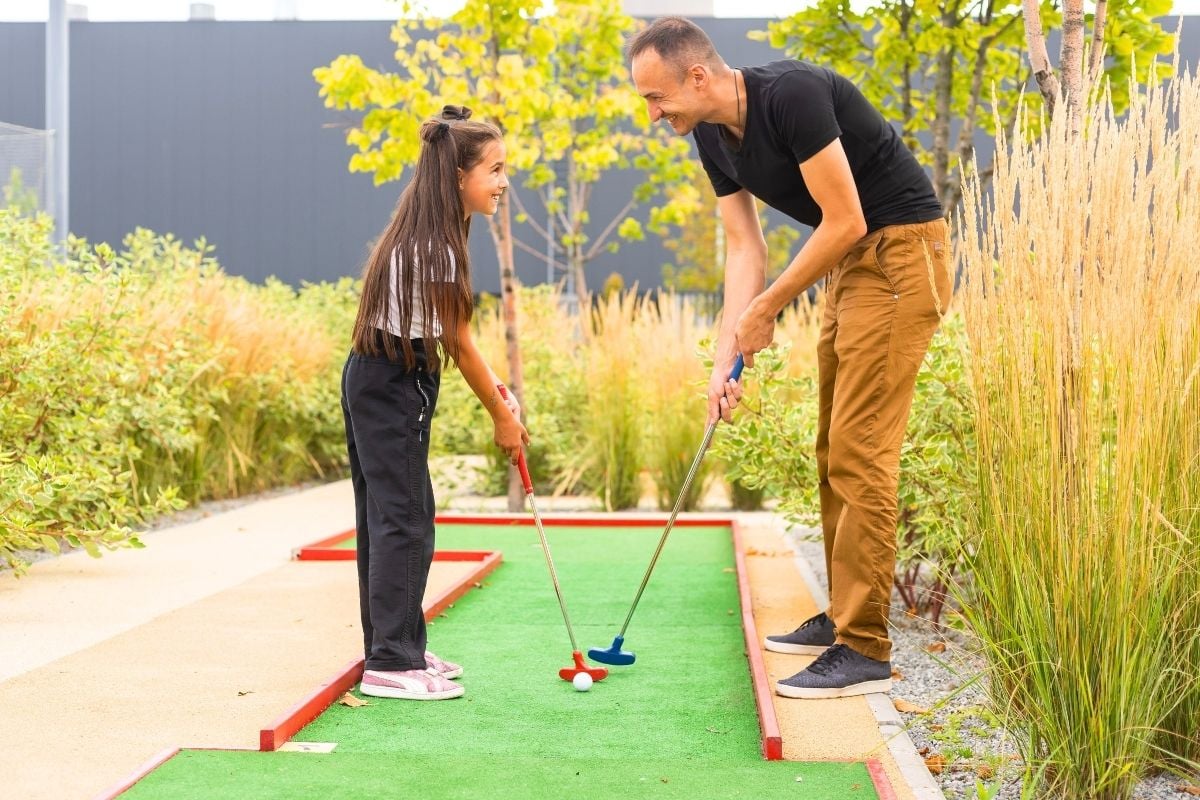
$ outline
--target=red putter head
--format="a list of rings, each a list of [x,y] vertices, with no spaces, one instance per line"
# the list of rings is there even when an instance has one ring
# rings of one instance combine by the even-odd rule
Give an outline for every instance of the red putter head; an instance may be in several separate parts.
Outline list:
[[[573,652],[574,667],[564,668],[559,671],[559,677],[566,681],[571,682],[577,674],[586,673],[595,681],[603,680],[608,674],[608,670],[602,667],[596,668],[588,667],[581,652],[577,650]]]

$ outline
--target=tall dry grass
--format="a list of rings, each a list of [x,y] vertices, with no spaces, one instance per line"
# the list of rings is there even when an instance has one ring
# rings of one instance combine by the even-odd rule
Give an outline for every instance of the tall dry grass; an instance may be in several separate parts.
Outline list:
[[[700,352],[701,342],[711,331],[711,321],[698,313],[693,300],[666,291],[646,300],[639,321],[640,356],[638,372],[645,391],[645,425],[644,456],[656,489],[658,508],[666,510],[674,507],[696,453],[703,439],[707,411],[705,396],[708,372]],[[712,473],[713,461],[703,461],[681,505],[681,510],[695,510]]]
[[[520,337],[525,384],[525,409],[532,440],[529,450],[530,469],[537,484],[560,493],[581,491],[596,495],[609,508],[631,508],[643,500],[644,477],[649,478],[659,508],[672,507],[704,433],[706,413],[704,394],[708,373],[703,353],[715,322],[697,308],[694,299],[669,292],[639,295],[635,288],[588,299],[579,313],[568,308],[560,292],[551,286],[522,288]],[[474,429],[491,434],[483,416],[473,411],[473,400],[455,377],[443,383],[438,436],[454,437],[444,443],[451,452],[492,452],[481,434],[459,434]],[[503,378],[506,368],[499,308],[486,302],[476,314],[475,329],[482,353]],[[707,459],[683,506],[694,509],[715,466],[713,459]],[[808,332],[795,311],[785,315],[780,338],[807,338]],[[488,491],[500,491],[504,463],[498,456],[488,478]]]
[[[992,690],[1022,734],[1022,749],[1039,797],[1128,799],[1139,776],[1167,759],[1196,755],[1200,713],[1200,570],[1200,518],[1200,273],[1195,264],[1200,245],[1200,83],[1191,75],[1137,95],[1123,120],[1102,105],[1092,108],[1079,138],[1057,121],[1035,140],[999,141],[990,194],[974,175],[967,179],[961,249],[965,275],[964,298],[978,437],[979,497],[972,532],[973,591],[966,610],[989,659]]]
[[[608,510],[635,508],[641,495],[640,473],[646,462],[642,438],[646,371],[653,368],[644,362],[639,319],[643,313],[643,302],[633,289],[596,298],[591,302],[590,323],[583,326],[582,358],[585,392],[583,429],[585,433],[585,450],[579,454],[585,482],[595,490]]]

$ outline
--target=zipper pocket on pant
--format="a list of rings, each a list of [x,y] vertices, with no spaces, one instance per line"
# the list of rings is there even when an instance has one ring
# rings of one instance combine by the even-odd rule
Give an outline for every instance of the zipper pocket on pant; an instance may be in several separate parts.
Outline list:
[[[429,397],[422,385],[420,379],[420,374],[419,372],[414,375],[416,387],[423,400],[421,409],[418,418],[418,442],[423,441],[423,436],[424,430],[423,426],[429,407]]]

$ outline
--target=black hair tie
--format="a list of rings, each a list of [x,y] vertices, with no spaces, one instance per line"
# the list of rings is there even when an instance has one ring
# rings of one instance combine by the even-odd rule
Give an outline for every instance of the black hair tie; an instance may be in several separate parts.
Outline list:
[[[441,115],[441,120],[452,121],[464,121],[469,119],[472,113],[471,109],[464,106],[452,105],[445,105]]]

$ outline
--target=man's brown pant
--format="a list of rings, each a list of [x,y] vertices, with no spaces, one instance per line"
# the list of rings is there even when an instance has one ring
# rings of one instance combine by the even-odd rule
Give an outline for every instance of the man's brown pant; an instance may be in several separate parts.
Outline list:
[[[864,236],[835,268],[827,279],[826,304],[818,348],[819,376],[819,423],[816,447],[823,531],[831,601],[829,614],[837,630],[838,641],[872,659],[889,661],[891,648],[887,625],[896,554],[897,496],[900,452],[914,391],[916,376],[952,293],[948,225],[942,220],[887,227]]]

